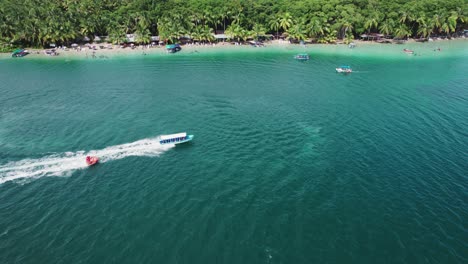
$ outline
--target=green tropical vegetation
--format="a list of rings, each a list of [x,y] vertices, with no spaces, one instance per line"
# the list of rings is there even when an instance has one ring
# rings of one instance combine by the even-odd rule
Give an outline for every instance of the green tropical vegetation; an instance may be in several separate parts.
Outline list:
[[[322,43],[332,43],[339,39],[349,41],[363,34],[380,33],[391,37],[404,38],[409,37],[426,38],[432,35],[450,36],[467,27],[468,21],[467,15],[468,1],[464,0],[118,0],[51,0],[47,1],[35,0],[25,0],[20,2],[12,0],[1,0],[0,5],[0,50],[10,49],[14,46],[42,47],[52,43],[65,45],[88,38],[93,40],[95,36],[108,36],[108,41],[118,44],[126,41],[125,34],[134,33],[138,43],[149,43],[151,35],[159,35],[161,40],[171,43],[177,42],[179,38],[188,36],[195,41],[210,42],[214,40],[213,33],[224,31],[229,38],[236,41],[250,39],[257,39],[266,34],[270,34],[295,41],[306,40]]]

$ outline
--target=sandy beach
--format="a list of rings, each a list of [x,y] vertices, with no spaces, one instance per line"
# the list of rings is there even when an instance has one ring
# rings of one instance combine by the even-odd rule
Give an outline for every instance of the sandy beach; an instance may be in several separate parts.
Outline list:
[[[263,46],[259,47],[255,47],[247,43],[237,45],[230,42],[222,42],[214,44],[187,44],[182,46],[182,51],[177,54],[211,53],[226,52],[304,52],[330,54],[351,55],[372,55],[385,56],[395,53],[401,55],[401,50],[405,48],[414,49],[417,56],[432,54],[438,50],[438,54],[453,55],[453,51],[465,53],[468,51],[462,47],[466,45],[467,39],[461,38],[452,40],[439,40],[421,43],[413,40],[409,40],[403,44],[383,44],[371,41],[365,41],[355,40],[356,47],[351,49],[345,44],[308,44],[304,45],[292,44],[285,40],[276,40],[265,42]],[[76,48],[71,48],[59,47],[55,49],[58,54],[57,56],[50,56],[45,53],[46,49],[26,49],[31,53],[22,59],[48,58],[53,59],[105,59],[121,57],[130,57],[152,55],[175,55],[167,53],[164,45],[149,46],[151,45],[128,47],[123,47],[106,43],[92,43],[94,44],[82,45]],[[11,58],[10,53],[0,54],[1,59]]]

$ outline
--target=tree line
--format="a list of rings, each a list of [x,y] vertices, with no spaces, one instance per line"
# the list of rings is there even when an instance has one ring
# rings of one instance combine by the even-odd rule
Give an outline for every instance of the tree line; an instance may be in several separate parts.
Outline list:
[[[1,0],[0,5],[0,44],[7,45],[42,47],[50,43],[67,44],[87,37],[91,39],[95,36],[107,36],[112,43],[125,43],[127,33],[135,33],[138,43],[149,43],[152,35],[159,35],[162,40],[173,43],[183,36],[190,36],[194,41],[209,42],[214,40],[213,33],[223,30],[233,40],[241,41],[250,38],[257,38],[268,33],[297,41],[311,39],[320,43],[333,43],[338,39],[351,40],[364,33],[380,33],[391,37],[404,38],[409,37],[426,38],[434,34],[450,36],[467,26],[467,0],[47,0],[25,0],[20,2],[13,0]]]

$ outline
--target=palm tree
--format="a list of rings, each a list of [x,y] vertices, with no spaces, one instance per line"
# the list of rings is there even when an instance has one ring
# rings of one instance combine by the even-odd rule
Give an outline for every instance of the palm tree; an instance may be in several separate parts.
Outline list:
[[[461,22],[460,25],[463,25],[467,20],[467,19],[463,12],[463,9],[459,7],[457,7],[456,10],[452,11],[450,16],[449,18],[450,22],[449,23],[454,27],[454,31],[456,31],[458,23],[457,21]]]
[[[388,19],[383,21],[382,22],[379,28],[380,32],[387,36],[393,33],[395,23],[392,19]]]
[[[206,25],[213,24],[213,15],[211,11],[209,10],[205,10],[203,14],[202,15],[203,23],[204,27]]]
[[[371,17],[367,19],[364,25],[364,28],[369,31],[367,32],[369,33],[372,28],[377,28],[379,24],[379,15],[375,13]]]
[[[429,20],[422,14],[416,21],[418,25],[418,29],[416,33],[422,38],[426,38],[430,36],[430,35],[433,31],[433,26],[430,20]]]
[[[203,26],[199,25],[198,26],[194,28],[192,32],[190,34],[191,38],[196,41],[202,42],[206,41],[210,42],[214,40],[213,31],[213,29],[207,26]]]
[[[95,25],[96,24],[83,22],[82,23],[80,27],[81,28],[80,32],[82,36],[87,37],[93,37],[96,30]]]
[[[202,35],[202,40],[209,42],[211,42],[215,40],[215,38],[213,34],[213,29],[206,26],[203,28]]]
[[[222,19],[223,25],[223,31],[227,30],[226,29],[226,19],[230,18],[231,16],[231,11],[230,11],[226,8],[222,10],[220,14],[220,18]]]
[[[455,32],[457,27],[457,22],[458,18],[452,14],[452,15],[447,18],[446,21],[451,32]]]
[[[400,24],[399,27],[396,28],[395,32],[395,36],[398,38],[405,38],[410,36],[411,34],[411,33],[408,28],[405,24]]]
[[[251,33],[255,40],[258,40],[259,36],[265,35],[266,29],[262,26],[264,25],[259,24],[255,24],[252,29]]]
[[[307,37],[307,32],[304,25],[302,24],[297,24],[295,25],[294,25],[290,28],[289,28],[287,32],[288,36],[288,40],[289,39],[299,40],[297,41],[305,40]]]
[[[280,20],[278,16],[273,16],[275,17],[270,18],[269,23],[270,29],[274,30],[278,33],[276,35],[278,39],[279,35],[280,21]]]
[[[201,26],[199,26],[201,25],[197,26],[193,28],[191,33],[190,34],[191,39],[194,41],[199,41],[199,43],[202,39],[203,38],[201,30]]]
[[[109,35],[109,39],[111,43],[119,45],[122,43],[124,43],[126,40],[126,36],[125,27],[120,25],[116,25],[110,30]]]
[[[136,32],[136,37],[135,41],[139,43],[147,44],[152,41],[151,40],[150,32],[148,28],[138,28]]]
[[[219,26],[222,22],[223,17],[222,19],[223,14],[221,10],[220,12],[219,9],[217,12],[213,13],[211,21],[214,26],[214,30],[215,34],[218,28],[218,24]]]
[[[432,24],[437,32],[440,32],[441,27],[443,22],[442,23],[443,19],[440,14],[435,14],[432,19]]]
[[[241,20],[244,18],[244,14],[242,12],[242,8],[241,8],[232,16],[233,20],[232,23],[235,23],[240,25],[241,24]]]
[[[324,34],[324,27],[321,19],[317,17],[313,17],[308,25],[309,31],[310,36],[317,37]]]
[[[424,23],[425,24],[420,24],[418,28],[417,33],[418,34],[423,38],[425,38],[429,37],[433,30],[431,29],[433,29],[432,25],[431,25]]]
[[[184,35],[186,31],[180,24],[181,23],[175,23],[173,19],[166,17],[158,19],[158,27],[161,40],[162,39],[170,43],[175,43],[180,37]]]
[[[190,15],[189,14],[189,18],[196,28],[197,25],[198,27],[198,25],[201,21],[201,15],[199,13],[195,12]]]
[[[290,13],[286,12],[280,17],[279,24],[280,28],[284,30],[282,31],[287,31],[293,24],[293,22],[292,17]]]
[[[227,28],[225,34],[228,35],[230,39],[237,39],[237,40],[239,43],[241,39],[244,40],[248,37],[249,33],[248,35],[249,32],[243,28],[238,24],[237,23],[233,23]]]
[[[341,30],[343,33],[341,38],[344,38],[347,34],[348,30],[352,30],[353,28],[353,27],[352,23],[347,20],[346,20],[342,23],[341,28]]]
[[[405,23],[409,22],[407,23],[414,21],[414,19],[413,15],[409,12],[405,10],[400,12],[400,18],[399,22],[401,23]]]

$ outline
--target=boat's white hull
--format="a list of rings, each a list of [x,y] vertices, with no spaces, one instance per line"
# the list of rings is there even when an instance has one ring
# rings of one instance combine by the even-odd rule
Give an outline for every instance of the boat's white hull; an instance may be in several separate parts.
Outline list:
[[[187,139],[181,141],[175,142],[173,143],[176,144],[180,144],[188,142],[192,140],[194,136],[193,135],[189,135],[188,134]]]
[[[336,72],[339,73],[350,73],[353,71],[351,70],[345,70],[340,68],[336,68]]]
[[[195,135],[187,135],[185,139],[181,140],[174,139],[172,140],[160,140],[160,144],[162,145],[171,144],[180,144],[188,142],[192,140],[194,136]]]

